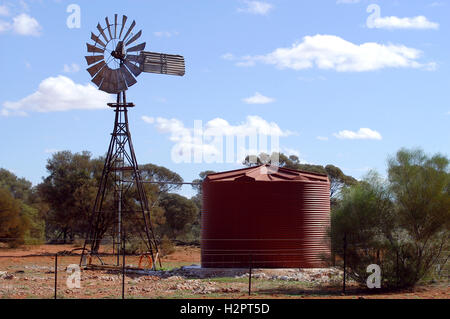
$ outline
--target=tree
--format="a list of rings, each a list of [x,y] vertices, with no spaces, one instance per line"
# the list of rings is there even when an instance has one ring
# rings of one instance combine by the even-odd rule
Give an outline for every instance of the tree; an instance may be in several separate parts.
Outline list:
[[[23,220],[25,225],[27,226],[24,233],[24,244],[41,244],[45,242],[45,222],[38,208],[33,207],[26,204],[22,202],[21,205],[21,210],[20,215]]]
[[[200,240],[201,230],[201,216],[203,200],[202,195],[202,183],[206,177],[210,174],[216,173],[215,171],[207,170],[208,171],[203,171],[198,174],[200,178],[193,181],[192,188],[196,191],[196,195],[191,197],[191,201],[197,206],[198,210],[197,216],[194,223],[192,225],[190,233],[195,242]]]
[[[336,204],[336,198],[339,193],[343,187],[348,186],[354,185],[358,182],[356,179],[350,176],[345,175],[340,168],[330,164],[324,167],[326,171],[330,181],[330,195],[331,201],[332,206]]]
[[[398,222],[404,232],[400,239],[402,265],[410,270],[410,282],[415,283],[425,275],[440,256],[444,247],[448,246],[450,219],[450,185],[449,158],[440,154],[436,154],[431,157],[426,154],[420,149],[402,149],[397,152],[396,156],[389,159],[388,164],[389,179],[393,195],[396,201]]]
[[[342,190],[341,199],[334,208],[331,217],[331,231],[332,251],[343,259],[343,241],[345,237],[347,243],[346,258],[349,276],[363,285],[367,276],[366,267],[371,264],[376,264],[381,267],[383,278],[388,285],[394,282],[391,277],[395,275],[392,258],[387,258],[386,253],[381,254],[382,251],[390,250],[391,245],[393,245],[392,234],[394,223],[394,204],[389,194],[387,186],[375,172],[371,172],[359,183]]]
[[[211,170],[207,170],[199,173],[199,179],[196,179],[194,180],[192,185],[193,189],[197,191],[197,195],[199,195],[199,193],[201,197],[202,187],[202,183],[206,177],[210,174],[213,174],[217,172]]]
[[[5,169],[0,168],[0,188],[4,188],[11,192],[14,198],[21,200],[27,203],[32,194],[32,183],[23,178],[19,178],[14,174]]]
[[[183,181],[182,177],[178,174],[164,167],[153,164],[147,164],[140,166],[141,176],[144,181],[158,182],[158,187],[160,192],[165,193],[171,192],[180,189],[181,185],[175,183],[182,183]]]
[[[91,154],[85,151],[81,153],[72,154],[70,151],[63,151],[54,154],[48,161],[46,167],[49,174],[38,187],[39,193],[51,208],[45,217],[47,225],[47,230],[50,236],[58,239],[62,234],[64,244],[68,238],[73,239],[76,231],[86,227],[87,218],[90,213],[95,186],[95,171],[99,172],[99,169],[94,169],[94,164],[91,160]]]
[[[28,244],[41,244],[45,239],[45,223],[43,219],[43,215],[47,209],[46,205],[42,201],[36,189],[32,187],[32,183],[24,178],[18,178],[15,174],[4,169],[0,169],[0,187],[8,190],[13,197],[20,202],[20,208],[21,210],[20,215],[24,223],[27,227],[24,234],[23,243]]]
[[[425,276],[441,255],[443,250],[448,248],[450,213],[450,193],[449,158],[439,154],[430,157],[421,150],[412,150],[402,149],[388,161],[388,181],[383,181],[373,173],[360,182],[342,191],[341,199],[333,210],[331,233],[333,250],[342,257],[343,236],[347,239],[347,257],[349,275],[364,284],[366,266],[373,263],[381,267],[384,287],[412,287]]]
[[[5,242],[11,247],[15,247],[24,243],[24,237],[25,233],[28,228],[27,220],[21,216],[21,201],[15,199],[7,189],[0,188],[0,241]]]
[[[174,193],[169,193],[164,196],[160,201],[160,205],[164,210],[168,228],[167,227],[167,231],[169,235],[172,239],[176,238],[186,233],[188,229],[196,219],[198,212],[198,208],[192,201],[185,197]]]
[[[161,205],[161,200],[166,194],[180,189],[182,185],[183,179],[179,174],[165,167],[152,164],[147,164],[140,166],[141,176],[144,182],[155,182],[153,183],[145,183],[144,185],[150,206],[151,216],[151,220],[157,237],[162,238],[167,228],[166,225],[167,222],[165,212]],[[137,193],[136,198],[137,200]]]
[[[276,164],[280,167],[302,171],[327,175],[330,181],[330,197],[332,200],[332,205],[336,203],[336,198],[343,187],[354,185],[358,181],[350,176],[344,174],[341,169],[333,165],[328,165],[324,167],[320,165],[306,164],[302,164],[297,156],[293,155],[287,156],[282,153],[274,153],[270,156],[265,153],[260,153],[258,156],[254,155],[247,155],[242,165],[250,167],[265,164],[270,164],[273,158],[278,158],[278,163]]]

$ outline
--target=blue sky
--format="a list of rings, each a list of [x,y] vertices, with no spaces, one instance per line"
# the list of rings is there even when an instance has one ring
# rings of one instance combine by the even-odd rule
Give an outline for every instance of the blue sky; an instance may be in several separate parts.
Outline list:
[[[233,170],[241,165],[234,163],[175,163],[171,154],[174,147],[206,149],[190,138],[196,120],[227,134],[243,132],[252,127],[278,135],[281,151],[297,155],[305,162],[325,165],[331,163],[340,167],[348,174],[359,178],[372,168],[385,175],[387,157],[402,147],[421,147],[428,153],[440,152],[448,155],[450,147],[450,50],[449,31],[450,1],[392,1],[338,0],[308,1],[281,0],[247,1],[236,0],[128,1],[0,0],[0,68],[3,80],[0,90],[0,132],[2,136],[0,166],[38,184],[46,174],[45,165],[52,152],[62,150],[77,152],[88,150],[98,157],[106,152],[113,121],[113,112],[105,107],[108,96],[95,88],[86,69],[86,45],[98,22],[105,24],[104,17],[124,14],[137,22],[136,30],[144,30],[141,39],[147,42],[146,50],[184,55],[186,62],[186,74],[183,78],[143,73],[138,78],[138,83],[127,91],[128,99],[137,105],[130,113],[130,124],[138,162],[163,165],[179,173],[187,182],[195,179],[201,170]],[[77,4],[80,10],[80,28],[68,28],[69,4]],[[193,194],[187,187],[181,192],[188,196]]]

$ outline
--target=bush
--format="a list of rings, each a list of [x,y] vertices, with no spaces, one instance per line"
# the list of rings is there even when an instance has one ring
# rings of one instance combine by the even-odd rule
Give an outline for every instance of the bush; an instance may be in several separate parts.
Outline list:
[[[346,234],[347,243],[346,258],[349,276],[364,285],[367,277],[366,267],[372,263],[381,266],[382,287],[411,287],[427,275],[440,257],[449,238],[450,208],[450,180],[448,168],[449,160],[441,155],[436,155],[430,158],[420,150],[400,150],[394,159],[389,160],[389,181],[385,182],[376,173],[371,173],[362,181],[348,189],[343,190],[338,204],[332,212],[332,221],[331,234],[333,250],[343,259],[343,238]]]
[[[45,243],[45,221],[39,217],[39,212],[37,209],[22,203],[21,212],[21,217],[25,220],[28,227],[24,234],[24,243],[31,245],[37,245]]]
[[[366,271],[366,267],[371,264],[378,264],[382,270],[383,278],[387,280],[384,284],[391,285],[389,278],[392,271],[390,255],[386,254],[385,251],[390,251],[390,243],[386,236],[393,225],[393,203],[390,198],[385,185],[381,181],[375,173],[371,173],[365,180],[352,187],[342,190],[342,198],[333,212],[331,222],[332,226],[331,231],[331,235],[333,251],[343,259],[343,238],[346,237],[347,244],[346,255],[346,260],[348,267],[348,273],[351,278],[363,284],[364,284],[368,275]]]
[[[163,236],[163,237],[159,246],[161,257],[169,255],[175,252],[175,245],[167,236]]]
[[[24,237],[26,232],[29,227],[28,220],[22,216],[21,211],[21,201],[14,198],[10,192],[4,188],[0,188],[0,241],[5,242],[10,248],[14,248],[19,246],[24,243]]]
[[[132,239],[128,239],[125,244],[125,250],[126,254],[142,254],[147,252],[148,250],[145,243],[140,239],[136,238],[130,238]]]

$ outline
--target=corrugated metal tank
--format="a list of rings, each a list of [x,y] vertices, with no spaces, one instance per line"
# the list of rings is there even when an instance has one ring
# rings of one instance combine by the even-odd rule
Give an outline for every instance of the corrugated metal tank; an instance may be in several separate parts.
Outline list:
[[[302,172],[283,168],[274,171],[268,166],[258,166],[250,168],[208,175],[202,185],[203,193],[201,259],[202,268],[247,268],[251,265],[257,268],[311,268],[327,266],[323,258],[330,255],[330,243],[326,233],[330,223],[329,179],[326,175]]]

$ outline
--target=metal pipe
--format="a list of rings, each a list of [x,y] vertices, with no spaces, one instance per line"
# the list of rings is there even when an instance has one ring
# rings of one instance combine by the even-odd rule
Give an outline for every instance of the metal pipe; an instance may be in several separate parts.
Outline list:
[[[57,275],[58,259],[58,255],[56,252],[55,257],[55,275],[54,292],[54,299],[57,299]]]
[[[252,272],[252,255],[250,255],[249,273],[249,287],[248,294],[250,297],[251,293],[251,288]]]
[[[347,238],[346,234],[344,234],[344,238],[343,253],[343,288],[343,292],[345,295],[346,291],[346,254],[347,242]]]
[[[396,255],[396,286],[398,289],[399,285],[399,253],[397,248]]]
[[[184,182],[168,182],[150,181],[141,181],[141,183],[156,184],[165,184],[182,185],[201,185],[202,183]],[[124,181],[124,183],[133,183],[133,181]]]
[[[125,299],[125,239],[123,236],[123,242],[122,246],[123,246],[122,252],[123,254],[122,259],[123,257],[122,264],[122,299]]]

